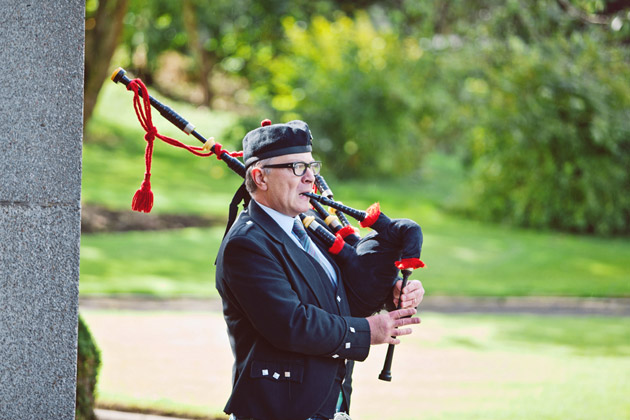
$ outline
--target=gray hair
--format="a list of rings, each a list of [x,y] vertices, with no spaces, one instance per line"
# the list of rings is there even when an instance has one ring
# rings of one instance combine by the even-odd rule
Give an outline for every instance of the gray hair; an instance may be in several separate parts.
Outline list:
[[[253,179],[252,172],[253,168],[260,168],[269,162],[273,158],[267,158],[269,159],[264,159],[257,161],[248,167],[246,171],[245,180],[245,184],[246,188],[250,195],[257,191],[257,186]],[[269,168],[263,168],[262,170],[266,175],[269,171]]]

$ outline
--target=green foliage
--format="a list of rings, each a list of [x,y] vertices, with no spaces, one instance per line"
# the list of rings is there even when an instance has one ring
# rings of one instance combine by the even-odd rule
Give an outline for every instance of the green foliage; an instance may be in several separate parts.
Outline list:
[[[445,6],[436,1],[420,3],[403,2],[403,14],[392,11],[389,15],[400,32],[414,35],[424,52],[422,59],[440,72],[420,72],[425,78],[422,106],[409,110],[421,124],[423,136],[442,150],[457,152],[469,165],[469,191],[456,207],[484,220],[499,221],[521,226],[605,235],[630,233],[630,177],[627,170],[630,163],[630,106],[628,52],[622,43],[630,33],[627,16],[598,1],[559,2],[546,0],[501,2],[490,0],[473,2],[454,1]],[[595,21],[609,24],[595,26]]]
[[[342,14],[332,21],[316,16],[308,26],[287,17],[283,22],[287,38],[283,54],[258,63],[269,70],[269,79],[262,85],[255,86],[255,91],[262,100],[272,105],[276,119],[283,121],[300,118],[306,120],[314,133],[314,152],[326,162],[326,173],[342,174],[346,177],[358,176],[401,175],[419,167],[425,146],[418,125],[412,116],[419,105],[418,95],[422,95],[423,81],[420,75],[422,50],[414,43],[399,39],[393,32],[375,27],[366,14],[359,13],[354,20]]]
[[[78,333],[77,381],[76,396],[76,420],[97,420],[94,412],[95,394],[95,389],[99,370],[101,363],[100,352],[85,322],[81,316],[79,316]]]
[[[198,33],[203,47],[210,57],[213,67],[216,63],[223,72],[245,75],[251,78],[255,77],[255,70],[247,65],[259,55],[268,55],[275,50],[283,35],[281,21],[283,17],[288,15],[307,20],[314,14],[330,15],[340,8],[350,11],[366,6],[371,2],[365,1],[358,5],[353,1],[307,0],[215,0],[211,2],[204,0],[187,0],[175,2],[167,0],[131,0],[128,13],[125,18],[125,31],[122,41],[128,56],[128,60],[136,72],[140,70],[148,76],[155,72],[159,64],[158,57],[166,51],[179,51],[190,56],[193,48],[190,44],[190,33],[183,15],[184,3],[189,4],[195,12]],[[134,68],[133,55],[145,63],[137,63],[141,68]],[[199,69],[190,68],[192,78]]]
[[[595,35],[574,33],[569,39],[553,38],[543,43],[527,44],[514,36],[506,43],[495,43],[484,51],[478,73],[465,79],[461,92],[462,101],[474,107],[475,124],[467,133],[470,157],[473,161],[470,212],[484,219],[504,221],[523,226],[602,234],[630,234],[630,88],[627,83],[630,74],[627,51],[607,45]]]

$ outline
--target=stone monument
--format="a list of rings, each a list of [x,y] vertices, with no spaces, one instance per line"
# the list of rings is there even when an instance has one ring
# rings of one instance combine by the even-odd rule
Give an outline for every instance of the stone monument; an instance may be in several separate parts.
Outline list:
[[[0,420],[50,420],[74,419],[75,405],[79,262],[84,46],[85,0],[31,1],[0,0]]]

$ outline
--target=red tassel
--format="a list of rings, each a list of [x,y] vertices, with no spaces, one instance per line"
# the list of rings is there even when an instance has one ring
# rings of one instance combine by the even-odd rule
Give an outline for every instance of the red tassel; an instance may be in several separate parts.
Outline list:
[[[150,178],[150,174],[145,175],[145,179],[142,183],[141,188],[136,191],[132,200],[132,210],[136,211],[141,212],[149,213],[152,209],[154,198],[153,192],[151,190]]]
[[[380,204],[377,202],[370,206],[366,211],[367,215],[366,217],[360,224],[361,227],[365,228],[369,227],[374,224],[380,215],[381,211],[380,210]]]
[[[154,142],[156,137],[170,145],[185,149],[198,156],[206,157],[216,153],[217,159],[221,159],[222,155],[226,153],[233,157],[241,157],[244,152],[230,152],[223,150],[220,144],[211,139],[206,144],[206,148],[193,146],[189,146],[175,139],[165,136],[159,134],[156,127],[152,123],[150,96],[146,87],[140,79],[134,79],[127,85],[127,89],[134,92],[133,105],[138,119],[141,125],[146,132],[145,137],[147,144],[145,151],[145,179],[140,189],[137,190],[132,201],[132,210],[147,213],[151,211],[153,204],[153,195],[150,185],[150,177],[151,165]],[[267,119],[268,123],[263,124],[262,126],[272,124]],[[212,144],[208,143],[212,140]]]
[[[336,255],[340,253],[344,246],[345,242],[341,236],[337,234],[335,240],[333,244],[329,249],[329,253],[330,252],[334,255]]]
[[[425,263],[420,260],[421,259],[415,258],[406,258],[408,259],[403,259],[395,262],[396,267],[402,270],[407,269],[412,269],[421,268],[425,267]]]

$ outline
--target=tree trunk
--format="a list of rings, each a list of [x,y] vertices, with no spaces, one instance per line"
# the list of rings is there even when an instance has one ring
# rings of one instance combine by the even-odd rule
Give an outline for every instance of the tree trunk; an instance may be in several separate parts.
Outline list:
[[[193,55],[199,72],[199,77],[203,95],[203,103],[210,108],[213,97],[213,93],[209,80],[213,65],[200,37],[198,28],[197,15],[195,10],[195,6],[191,0],[182,0],[182,15],[185,29],[188,35],[188,41],[189,49]]]
[[[95,106],[99,92],[104,82],[112,72],[110,68],[110,61],[119,42],[123,26],[123,19],[126,13],[128,5],[128,0],[99,0],[99,5],[95,15],[86,17],[85,51],[85,59],[84,118],[84,127],[91,116]]]

